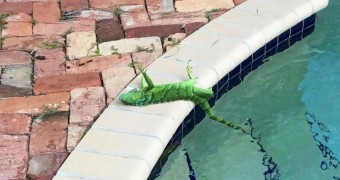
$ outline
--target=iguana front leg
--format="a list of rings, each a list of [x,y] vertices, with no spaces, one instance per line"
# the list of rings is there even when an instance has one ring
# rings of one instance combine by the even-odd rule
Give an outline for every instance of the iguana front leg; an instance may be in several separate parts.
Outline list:
[[[145,88],[146,86],[146,91],[147,91],[151,90],[154,86],[153,82],[149,76],[147,75],[146,70],[143,69],[140,63],[137,63],[137,67],[142,74],[143,78],[142,76],[141,84],[142,88]],[[146,85],[145,83],[146,81]]]

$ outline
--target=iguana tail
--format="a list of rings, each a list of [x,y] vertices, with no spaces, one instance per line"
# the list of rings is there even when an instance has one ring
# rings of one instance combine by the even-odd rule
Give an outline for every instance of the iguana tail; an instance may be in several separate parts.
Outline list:
[[[209,117],[211,119],[216,121],[227,125],[227,126],[236,130],[240,130],[244,133],[248,134],[249,132],[247,131],[242,127],[238,125],[236,125],[216,115],[210,106],[207,100],[204,99],[204,102],[202,98],[201,100],[203,101],[198,103],[205,112]]]

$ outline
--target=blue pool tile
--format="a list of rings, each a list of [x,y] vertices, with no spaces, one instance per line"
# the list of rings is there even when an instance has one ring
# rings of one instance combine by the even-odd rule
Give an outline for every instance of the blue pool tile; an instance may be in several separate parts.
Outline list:
[[[194,128],[196,124],[195,125],[195,121],[194,117],[192,117],[182,125],[184,126],[183,129],[183,137],[184,137]]]
[[[255,52],[254,52],[252,57],[253,59],[257,59],[259,57],[264,55],[265,53],[265,49],[267,48],[263,47],[261,48]]]
[[[252,70],[252,64],[247,65],[249,66],[243,67],[242,68],[241,75],[240,76],[241,80],[244,80],[245,76],[249,74]]]
[[[309,17],[304,20],[304,30],[307,26],[308,27],[315,24],[315,22],[316,14],[313,14],[313,15]]]
[[[311,34],[314,30],[315,29],[315,25],[312,25],[307,28],[305,29],[304,30],[302,34],[303,39],[304,38]]]
[[[230,90],[234,87],[238,85],[239,83],[240,85],[241,80],[239,76],[238,75],[233,77],[229,80],[229,85],[227,89]]]
[[[221,90],[226,88],[228,86],[229,74],[228,74],[222,78],[218,83],[218,91],[217,93],[221,93],[219,91],[221,91]]]
[[[238,65],[238,66],[233,69],[233,70],[229,72],[229,79],[235,76],[238,76],[240,74],[241,68],[240,66],[242,65]]]
[[[277,52],[282,52],[290,47],[289,39],[285,40],[279,43],[278,47]]]
[[[290,45],[291,46],[302,39],[302,32],[298,32],[300,33],[296,33],[295,35],[291,36],[289,41]]]
[[[279,34],[278,41],[279,43],[283,41],[288,40],[290,36],[290,29],[284,32],[280,35]]]
[[[267,52],[273,50],[271,49],[276,49],[276,48],[278,44],[278,38],[275,38],[270,41],[265,45],[266,53],[269,53]]]
[[[270,49],[268,49],[267,48],[266,53],[264,57],[265,59],[276,54],[277,52],[277,46],[274,47]]]
[[[291,32],[290,36],[292,36],[298,33],[302,32],[304,23],[302,22],[299,23],[291,28]]]
[[[259,66],[263,64],[263,59],[266,57],[264,55],[257,58],[258,59],[253,59],[252,68],[252,70],[254,70],[258,68]]]

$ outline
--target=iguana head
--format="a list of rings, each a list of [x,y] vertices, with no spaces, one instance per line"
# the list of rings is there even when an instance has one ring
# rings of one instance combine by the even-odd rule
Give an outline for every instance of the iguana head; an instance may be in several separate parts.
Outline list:
[[[125,104],[129,105],[138,106],[150,104],[151,99],[152,95],[153,94],[149,92],[142,89],[141,90],[137,90],[136,88],[131,90],[127,93],[121,94],[119,97],[120,100]]]

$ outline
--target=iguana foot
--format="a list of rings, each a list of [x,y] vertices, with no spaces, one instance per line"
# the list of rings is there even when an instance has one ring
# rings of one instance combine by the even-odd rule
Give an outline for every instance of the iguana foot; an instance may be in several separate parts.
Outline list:
[[[251,119],[247,119],[245,123],[241,125],[239,125],[241,131],[246,134],[251,134],[252,130],[252,125],[251,127],[252,122],[251,124]]]
[[[189,64],[191,60],[188,60],[187,67],[186,68],[187,74],[190,80],[191,78],[192,80],[192,74],[191,76],[192,70],[192,68]]]

